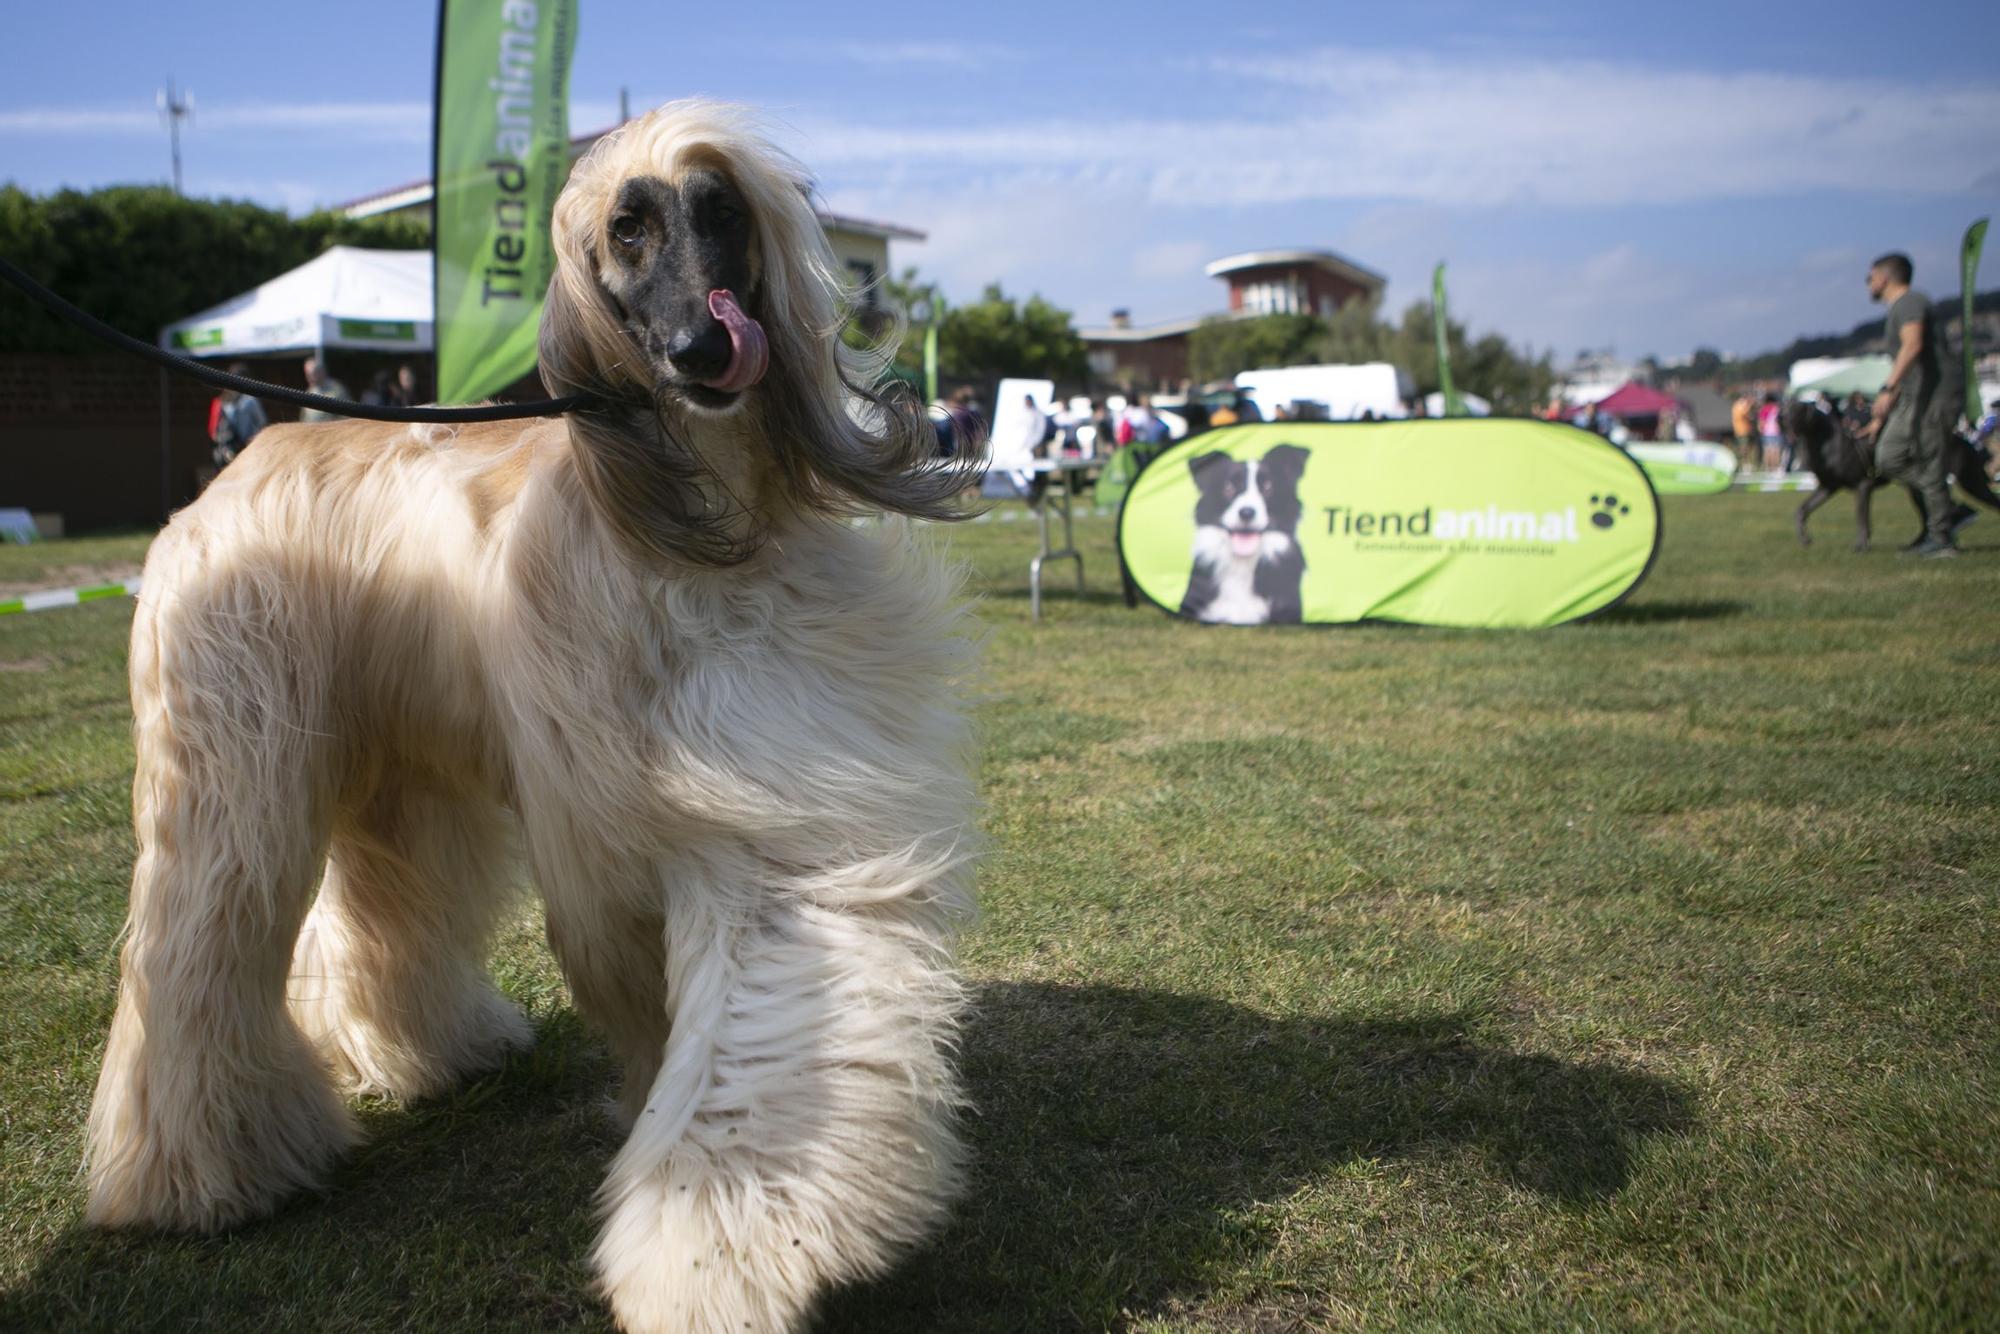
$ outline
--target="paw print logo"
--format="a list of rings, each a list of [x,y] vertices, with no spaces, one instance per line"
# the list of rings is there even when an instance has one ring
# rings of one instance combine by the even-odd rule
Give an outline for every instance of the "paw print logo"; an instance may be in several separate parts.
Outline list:
[[[1611,494],[1590,496],[1593,511],[1590,516],[1590,522],[1596,527],[1602,529],[1610,529],[1620,517],[1629,515],[1631,507],[1620,503],[1615,495]]]

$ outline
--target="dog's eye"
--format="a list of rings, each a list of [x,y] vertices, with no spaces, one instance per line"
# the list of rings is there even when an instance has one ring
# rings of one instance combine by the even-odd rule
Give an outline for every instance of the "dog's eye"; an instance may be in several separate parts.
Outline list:
[[[644,227],[636,215],[625,212],[614,217],[610,225],[611,233],[618,242],[627,246],[637,245],[644,237]]]

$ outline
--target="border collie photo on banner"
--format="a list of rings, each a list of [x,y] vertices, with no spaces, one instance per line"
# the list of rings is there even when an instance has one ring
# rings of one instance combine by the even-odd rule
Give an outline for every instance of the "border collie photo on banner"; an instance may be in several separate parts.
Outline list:
[[[1224,427],[1174,445],[1139,472],[1119,512],[1117,543],[1134,587],[1159,608],[1190,621],[1225,626],[1391,622],[1476,628],[1537,628],[1573,621],[1611,607],[1630,594],[1652,567],[1661,532],[1658,498],[1639,462],[1599,437],[1566,424],[1524,419],[1454,418],[1359,423],[1277,422]]]
[[[1310,451],[1295,445],[1279,444],[1255,460],[1239,460],[1216,450],[1191,459],[1188,466],[1201,493],[1195,509],[1194,567],[1179,611],[1196,620],[1236,624],[1293,623],[1301,621],[1301,584],[1305,568],[1297,531],[1302,511],[1298,488]]]

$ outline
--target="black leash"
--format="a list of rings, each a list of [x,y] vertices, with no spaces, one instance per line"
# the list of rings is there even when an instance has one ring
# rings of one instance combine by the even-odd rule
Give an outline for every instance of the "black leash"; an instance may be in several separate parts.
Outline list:
[[[131,337],[68,302],[7,261],[0,258],[0,277],[52,314],[115,347],[202,382],[264,400],[273,400],[353,418],[390,422],[472,423],[559,415],[589,406],[595,401],[585,394],[519,403],[497,403],[460,407],[405,407],[357,403],[238,376]]]

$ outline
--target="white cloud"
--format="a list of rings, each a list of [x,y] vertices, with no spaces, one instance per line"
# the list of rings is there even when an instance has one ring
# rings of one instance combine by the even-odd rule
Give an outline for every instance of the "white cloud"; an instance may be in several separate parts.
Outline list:
[[[1191,272],[1200,270],[1205,261],[1214,258],[1211,247],[1204,241],[1181,240],[1155,243],[1144,247],[1133,254],[1129,268],[1130,274],[1137,279],[1168,280],[1182,278]]]
[[[1021,53],[1005,46],[935,41],[905,41],[878,43],[849,42],[837,44],[831,51],[837,59],[868,65],[905,65],[938,68],[979,68],[992,63],[1018,59]],[[813,58],[822,58],[824,53],[815,48]]]
[[[893,125],[832,121],[807,123],[810,161],[850,169],[890,165],[907,174],[1053,167],[1138,180],[1155,203],[1264,204],[1326,199],[1407,200],[1472,207],[1512,204],[1595,206],[1766,197],[1829,187],[1828,162],[1867,164],[1837,183],[1862,190],[1949,194],[1967,192],[2000,155],[1989,130],[2000,118],[2000,88],[1908,84],[1779,73],[1716,75],[1600,61],[1499,61],[1492,57],[1325,50],[1300,57],[1211,59],[1188,75],[1248,86],[1252,111],[1205,119],[1041,117],[968,125]]]
[[[0,111],[0,134],[32,135],[130,133],[137,131],[157,132],[162,124],[157,111],[111,107],[89,108],[42,107]]]
[[[184,133],[191,137],[204,132],[242,137],[246,132],[286,136],[317,144],[330,139],[373,142],[429,142],[431,111],[430,102],[337,103],[246,103],[198,104]],[[165,125],[156,108],[104,107],[45,107],[0,111],[0,134],[32,136],[53,135],[159,135]]]

